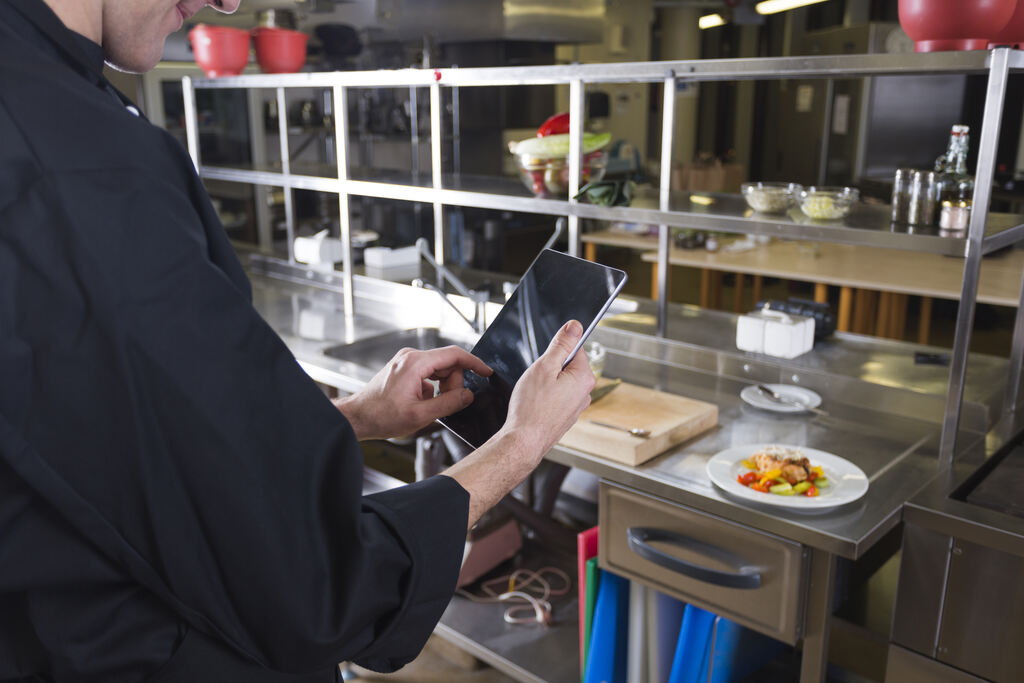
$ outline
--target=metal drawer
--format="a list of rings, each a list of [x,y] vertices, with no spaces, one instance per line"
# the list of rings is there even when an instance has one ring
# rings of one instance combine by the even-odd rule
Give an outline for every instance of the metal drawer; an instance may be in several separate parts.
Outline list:
[[[795,644],[802,635],[805,587],[809,568],[809,555],[800,544],[602,480],[600,487],[599,513],[600,535],[599,559],[601,567],[728,618],[774,638]]]

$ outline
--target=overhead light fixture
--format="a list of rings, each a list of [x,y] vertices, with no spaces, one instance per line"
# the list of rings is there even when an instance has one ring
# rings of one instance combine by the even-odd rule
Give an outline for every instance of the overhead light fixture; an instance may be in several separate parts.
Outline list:
[[[724,25],[726,23],[723,17],[719,14],[715,13],[699,17],[698,22],[698,27],[702,30]]]
[[[827,1],[825,0],[765,0],[755,5],[755,11],[760,14],[765,15],[777,13],[801,7]]]

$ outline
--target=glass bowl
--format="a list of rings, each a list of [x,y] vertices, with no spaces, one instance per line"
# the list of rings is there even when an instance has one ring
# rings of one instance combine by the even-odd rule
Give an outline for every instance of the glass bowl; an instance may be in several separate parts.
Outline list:
[[[538,197],[555,197],[566,198],[569,184],[569,166],[567,157],[551,158],[540,158],[518,155],[517,160],[521,179],[525,187]],[[607,167],[607,153],[601,149],[584,155],[581,173],[581,187],[587,183],[602,180]]]
[[[848,187],[816,187],[812,186],[797,192],[799,205],[803,213],[811,218],[822,220],[833,220],[845,217],[849,212],[851,208],[859,199],[859,192],[856,188]]]
[[[753,210],[761,213],[774,214],[781,214],[787,212],[796,199],[796,194],[803,189],[799,184],[779,182],[750,182],[741,184],[741,191],[748,205]]]

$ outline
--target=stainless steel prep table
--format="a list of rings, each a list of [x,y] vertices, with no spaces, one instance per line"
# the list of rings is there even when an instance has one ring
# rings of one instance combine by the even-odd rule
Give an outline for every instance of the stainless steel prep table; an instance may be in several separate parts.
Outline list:
[[[644,333],[651,323],[642,303],[639,310],[611,322],[625,329],[602,326],[595,335],[609,350],[605,374],[717,404],[721,410],[718,428],[637,468],[556,446],[547,458],[589,471],[614,484],[745,527],[801,544],[807,559],[802,626],[797,633],[804,650],[801,680],[819,680],[824,676],[837,558],[857,559],[899,522],[902,505],[935,475],[937,460],[945,368],[907,366],[907,388],[900,386],[896,375],[913,345],[845,338],[794,362],[714,350],[714,345],[731,347],[730,315],[679,307],[672,317],[682,327],[661,340]],[[359,389],[376,371],[324,356],[324,348],[398,329],[429,325],[452,329],[460,324],[433,293],[393,283],[357,278],[358,315],[347,324],[341,308],[340,278],[266,260],[250,270],[256,308],[292,349],[300,363],[314,379],[350,392]],[[770,441],[793,443],[835,452],[859,465],[871,479],[870,490],[862,500],[821,514],[797,514],[735,501],[714,487],[703,470],[707,459],[719,450],[735,444]],[[465,646],[477,642],[474,652],[519,680],[570,680],[578,671],[557,671],[542,655],[549,652],[566,666],[565,646],[575,650],[576,630],[563,628],[560,637],[537,630],[513,637],[516,660],[501,651],[508,634],[493,634],[494,651],[468,633],[450,631],[447,636]],[[798,381],[822,393],[831,416],[775,415],[749,407],[738,398],[742,387],[754,381]],[[988,426],[987,396],[999,394],[998,375],[1005,375],[1005,360],[982,357],[972,360],[969,386],[987,387],[980,395],[968,394],[964,424],[963,445],[978,441]],[[707,348],[671,339],[672,334],[680,338],[709,336]],[[458,616],[446,613],[439,630],[443,636]],[[889,387],[871,381],[882,369]],[[521,641],[531,636],[535,645],[526,648]],[[829,374],[829,367],[849,374]]]

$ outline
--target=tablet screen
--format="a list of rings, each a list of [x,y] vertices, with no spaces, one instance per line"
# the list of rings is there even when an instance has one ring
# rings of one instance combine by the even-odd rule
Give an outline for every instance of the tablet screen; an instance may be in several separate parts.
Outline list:
[[[580,321],[585,330],[574,352],[578,350],[625,283],[626,273],[546,248],[535,260],[508,301],[471,351],[495,371],[490,377],[484,378],[470,371],[464,371],[464,383],[474,394],[474,402],[463,410],[440,421],[472,447],[479,447],[499,430],[506,418],[512,389],[522,374],[547,348],[555,333],[571,318]]]

